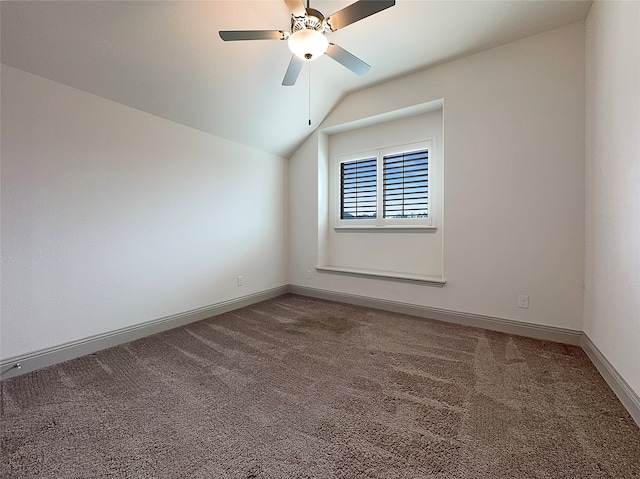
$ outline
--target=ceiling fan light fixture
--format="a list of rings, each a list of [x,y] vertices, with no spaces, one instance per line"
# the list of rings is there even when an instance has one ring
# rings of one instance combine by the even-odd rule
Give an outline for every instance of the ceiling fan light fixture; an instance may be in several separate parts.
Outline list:
[[[291,34],[288,40],[288,46],[292,53],[301,59],[308,61],[314,60],[325,53],[328,47],[329,43],[324,33],[313,29],[302,29]]]

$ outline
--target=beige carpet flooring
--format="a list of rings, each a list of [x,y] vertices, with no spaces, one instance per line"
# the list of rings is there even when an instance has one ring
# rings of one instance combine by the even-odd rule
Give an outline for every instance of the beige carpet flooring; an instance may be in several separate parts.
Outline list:
[[[431,321],[392,313],[287,294],[262,303],[2,382],[2,397],[0,478],[453,478],[640,478],[640,431],[580,348]]]

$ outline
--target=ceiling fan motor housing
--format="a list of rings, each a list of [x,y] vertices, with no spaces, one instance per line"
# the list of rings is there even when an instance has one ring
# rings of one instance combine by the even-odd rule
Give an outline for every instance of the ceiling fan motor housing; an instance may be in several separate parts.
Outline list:
[[[305,29],[309,29],[323,32],[325,30],[324,17],[320,12],[312,8],[308,8],[306,15],[298,17],[292,15],[292,24],[291,29],[292,33]]]

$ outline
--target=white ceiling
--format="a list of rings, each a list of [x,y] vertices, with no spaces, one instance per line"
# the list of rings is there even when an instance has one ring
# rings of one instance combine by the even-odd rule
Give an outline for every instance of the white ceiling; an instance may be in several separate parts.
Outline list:
[[[218,35],[218,30],[271,29],[290,29],[290,14],[283,0],[236,1],[142,1],[68,1],[22,1],[1,3],[1,58],[3,63],[191,127],[282,156],[288,157],[345,95],[356,90],[466,55],[584,19],[592,1],[458,1],[398,0],[395,6],[328,35],[331,40],[373,66],[366,75],[359,77],[325,55],[311,64],[311,111],[312,127],[308,127],[309,109],[309,71],[305,65],[295,87],[282,87],[281,82],[291,57],[286,41],[223,42]],[[350,4],[353,0],[311,0],[311,6],[328,15]]]

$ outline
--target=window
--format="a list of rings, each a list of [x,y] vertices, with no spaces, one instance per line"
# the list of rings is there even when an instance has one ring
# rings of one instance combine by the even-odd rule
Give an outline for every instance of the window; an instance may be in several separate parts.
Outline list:
[[[338,156],[339,170],[339,207],[337,227],[424,227],[433,226],[429,206],[429,154],[431,147],[431,141],[426,142],[353,155]]]
[[[428,218],[428,171],[429,149],[415,151],[392,154],[383,157],[383,189],[384,193],[383,208],[384,218]]]
[[[340,219],[363,218],[375,218],[377,214],[376,195],[377,197],[377,159],[375,157],[341,163],[341,208]]]

